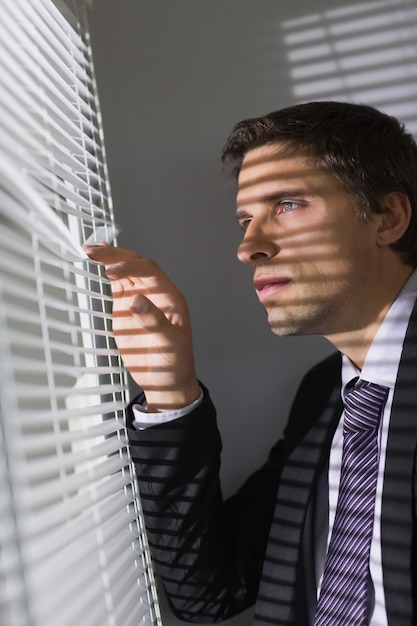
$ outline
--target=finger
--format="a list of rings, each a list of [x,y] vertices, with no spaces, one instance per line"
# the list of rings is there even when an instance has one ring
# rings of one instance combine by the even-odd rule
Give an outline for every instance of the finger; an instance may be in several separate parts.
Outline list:
[[[145,306],[150,306],[155,307],[164,317],[170,325],[185,328],[189,326],[189,321],[186,303],[182,295],[167,279],[164,285],[156,280],[151,288],[145,282],[147,281],[137,278],[132,279],[129,275],[129,277],[118,279],[111,279],[111,284],[113,299],[113,317],[118,319],[129,318],[129,316],[134,316],[135,311],[139,314],[145,313]],[[146,300],[141,300],[142,295]]]
[[[127,299],[131,297],[132,293],[135,293],[136,291],[132,282],[129,278],[123,278],[119,279],[111,280],[111,287],[112,295],[114,299],[114,306],[117,306],[118,301]]]
[[[129,258],[122,262],[110,266],[106,268],[106,274],[112,284],[115,282],[119,283],[123,281],[126,291],[130,289],[144,293],[154,301],[152,302],[164,310],[168,306],[178,305],[183,299],[182,295],[154,260],[146,258],[139,257],[135,258]]]
[[[141,256],[136,252],[126,249],[118,247],[110,246],[106,244],[97,244],[99,245],[89,246],[85,245],[84,249],[91,260],[106,266],[110,266],[129,259],[134,258],[138,259]]]
[[[130,278],[133,282],[135,278],[143,280],[149,279],[152,281],[154,278],[158,283],[162,279],[168,279],[156,262],[151,259],[137,256],[135,257],[128,257],[125,259],[106,267],[106,275],[112,280],[120,280],[124,278]]]

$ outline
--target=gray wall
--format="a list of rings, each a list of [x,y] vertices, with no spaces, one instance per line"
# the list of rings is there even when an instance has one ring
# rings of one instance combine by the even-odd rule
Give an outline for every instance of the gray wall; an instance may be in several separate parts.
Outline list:
[[[270,331],[251,284],[251,272],[236,261],[235,250],[241,235],[234,221],[233,188],[220,169],[219,155],[223,142],[236,121],[302,100],[332,98],[362,100],[402,117],[411,128],[416,129],[416,1],[406,0],[351,3],[339,0],[294,1],[262,0],[95,0],[90,24],[116,218],[123,230],[118,243],[159,261],[187,297],[192,315],[198,375],[212,391],[224,440],[223,482],[226,495],[254,468],[264,460],[270,446],[281,433],[293,395],[304,372],[332,349],[322,338],[277,339]],[[180,624],[164,607],[164,626]],[[236,626],[250,623],[250,613],[229,622]]]

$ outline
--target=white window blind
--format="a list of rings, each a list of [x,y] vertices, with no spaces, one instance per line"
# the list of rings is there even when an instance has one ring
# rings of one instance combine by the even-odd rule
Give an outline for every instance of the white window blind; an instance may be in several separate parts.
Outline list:
[[[87,261],[80,245],[88,239],[112,238],[115,231],[85,12],[81,2],[73,3],[76,16],[59,0],[0,0],[0,493],[0,626],[123,626],[160,623],[155,585],[124,423],[124,412],[128,397],[127,379],[114,343],[111,328],[111,302],[109,286],[101,268]]]

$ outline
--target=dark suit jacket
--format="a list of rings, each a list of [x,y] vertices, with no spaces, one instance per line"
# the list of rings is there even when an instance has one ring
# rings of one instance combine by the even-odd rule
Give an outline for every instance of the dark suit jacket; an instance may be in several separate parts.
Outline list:
[[[312,369],[305,377],[296,396],[283,438],[272,448],[268,461],[248,479],[235,496],[223,503],[218,476],[221,441],[216,425],[215,410],[205,389],[203,403],[190,415],[170,423],[138,432],[130,426],[129,433],[132,454],[138,476],[151,551],[174,612],[183,620],[201,623],[221,622],[256,602],[254,623],[258,626],[271,624],[307,626],[306,599],[309,573],[304,566],[301,545],[311,531],[308,520],[315,517],[306,514],[314,504],[317,482],[328,461],[331,441],[342,411],[340,396],[341,357],[336,353]],[[415,306],[406,337],[393,403],[387,448],[381,520],[382,562],[387,613],[389,626],[416,626],[417,617],[417,311]]]

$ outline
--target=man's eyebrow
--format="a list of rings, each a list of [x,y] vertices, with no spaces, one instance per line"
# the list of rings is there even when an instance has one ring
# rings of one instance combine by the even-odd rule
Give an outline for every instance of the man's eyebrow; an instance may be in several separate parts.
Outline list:
[[[235,211],[235,219],[238,221],[243,219],[249,216],[249,213],[243,210],[239,209]]]

